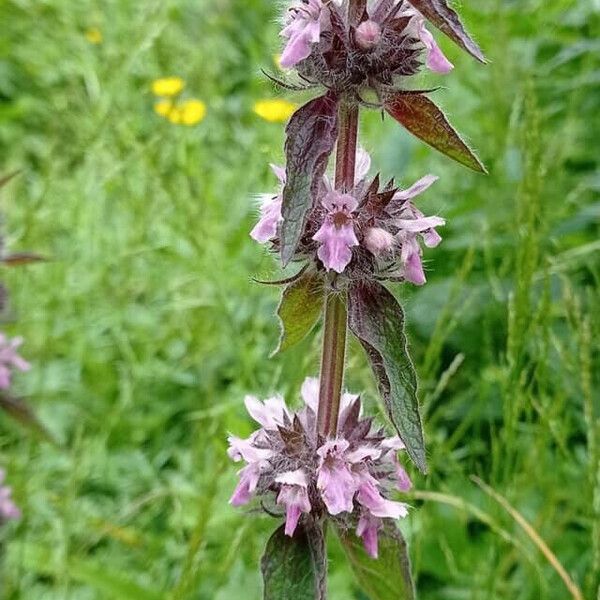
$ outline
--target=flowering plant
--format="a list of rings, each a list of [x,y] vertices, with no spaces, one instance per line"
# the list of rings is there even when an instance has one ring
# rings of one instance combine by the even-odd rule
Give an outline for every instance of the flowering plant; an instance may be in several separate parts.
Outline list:
[[[446,223],[440,216],[424,216],[414,201],[438,179],[429,174],[404,190],[392,180],[382,185],[379,174],[371,174],[371,157],[357,144],[360,107],[381,109],[415,136],[467,167],[485,173],[485,168],[428,95],[433,91],[406,88],[409,78],[418,74],[423,64],[436,73],[447,73],[453,68],[426,26],[427,20],[482,63],[486,60],[445,0],[299,0],[286,11],[281,35],[285,43],[280,65],[296,74],[279,84],[288,88],[325,90],[294,112],[286,128],[285,167],[271,166],[281,186],[277,193],[262,195],[260,217],[250,236],[279,255],[283,266],[299,264],[296,274],[281,282],[284,287],[278,311],[282,331],[277,351],[284,351],[305,337],[323,319],[323,342],[320,379],[307,378],[300,392],[305,405],[297,412],[291,411],[279,395],[262,402],[252,396],[245,399],[248,412],[261,427],[247,439],[229,437],[229,456],[235,461],[245,461],[230,503],[239,507],[258,497],[265,511],[286,520],[269,540],[262,563],[266,599],[326,598],[326,524],[337,533],[360,583],[373,600],[415,597],[405,542],[394,520],[408,516],[408,506],[393,496],[409,490],[412,484],[397,455],[404,450],[419,470],[426,473],[426,455],[417,395],[417,377],[408,353],[402,306],[382,282],[407,282],[422,286],[426,281],[422,262],[423,246],[433,249],[442,241],[437,229]],[[347,329],[359,340],[369,361],[395,435],[391,436],[362,414],[360,397],[342,392]],[[333,149],[337,150],[333,173],[326,171]],[[390,590],[389,579],[397,580],[399,571],[400,581]]]

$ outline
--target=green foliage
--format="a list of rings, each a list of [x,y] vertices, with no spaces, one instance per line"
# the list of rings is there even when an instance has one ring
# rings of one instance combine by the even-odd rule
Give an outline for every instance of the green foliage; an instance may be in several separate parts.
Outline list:
[[[427,471],[425,446],[417,396],[417,377],[408,350],[408,343],[404,330],[404,311],[392,294],[382,285],[376,282],[360,282],[351,285],[348,295],[348,322],[350,330],[358,339],[364,348],[376,379],[388,416],[405,444],[408,454],[423,473]]]
[[[292,538],[284,534],[284,526],[279,527],[269,539],[261,562],[264,584],[264,600],[321,600],[325,595],[327,560],[322,529],[318,526],[306,527],[300,522]]]
[[[320,318],[323,308],[324,299],[323,278],[317,274],[309,271],[304,273],[297,279],[286,286],[282,293],[281,300],[277,310],[277,315],[280,321],[281,334],[278,346],[273,355],[292,347],[304,339],[316,325]]]
[[[25,518],[0,532],[4,558],[0,579],[6,600],[111,600],[106,586],[126,573],[127,580],[168,600],[221,600],[261,598],[260,556],[277,521],[228,506],[237,468],[225,455],[227,433],[246,435],[254,428],[242,405],[244,394],[284,393],[293,401],[306,374],[318,374],[319,338],[312,335],[271,362],[264,358],[277,343],[277,289],[251,284],[249,275],[272,278],[274,260],[247,236],[257,216],[251,194],[275,189],[268,162],[282,163],[283,128],[252,115],[252,102],[276,94],[258,68],[271,69],[278,44],[274,2],[259,0],[66,1],[6,0],[0,4],[0,175],[23,171],[0,190],[9,252],[36,251],[52,260],[2,272],[12,297],[6,333],[25,336],[22,352],[34,369],[17,377],[15,395],[25,398],[61,447],[41,442],[0,413],[0,459]],[[419,378],[430,474],[412,474],[418,494],[404,524],[420,599],[564,600],[568,593],[558,574],[510,516],[468,479],[474,473],[511,502],[537,530],[587,598],[594,598],[600,579],[600,381],[600,262],[599,258],[600,168],[599,18],[591,3],[563,0],[507,2],[460,2],[460,14],[490,61],[484,67],[433,31],[456,68],[448,77],[423,75],[422,89],[444,85],[435,98],[478,149],[491,175],[476,175],[432,151],[373,110],[360,123],[373,163],[406,187],[429,171],[441,179],[419,202],[425,213],[447,217],[443,244],[425,252],[428,282],[423,288],[393,287],[406,312],[408,337]],[[195,128],[177,127],[153,113],[152,79],[179,74],[188,82],[184,92],[208,103],[207,118]],[[369,412],[377,413],[376,387],[360,346],[351,342],[347,389],[361,392]],[[332,545],[329,571],[332,600],[363,599],[342,550]],[[83,34],[89,26],[101,29],[104,42],[92,46]],[[70,567],[81,561],[97,575],[85,579]],[[47,550],[43,560],[27,560],[32,543]],[[284,93],[299,104],[308,97]]]
[[[307,215],[312,205],[314,194],[314,187],[321,185],[321,179],[336,142],[338,125],[338,98],[330,92],[322,96],[315,98],[297,110],[291,118],[286,128],[285,154],[286,158],[286,181],[283,190],[281,236],[281,257],[285,267],[293,257],[301,237]]]
[[[393,525],[386,523],[383,529],[379,532],[378,559],[371,558],[365,551],[361,540],[352,533],[338,531],[344,550],[355,576],[361,587],[368,595],[371,600],[415,600],[415,594],[407,545],[400,531]]]

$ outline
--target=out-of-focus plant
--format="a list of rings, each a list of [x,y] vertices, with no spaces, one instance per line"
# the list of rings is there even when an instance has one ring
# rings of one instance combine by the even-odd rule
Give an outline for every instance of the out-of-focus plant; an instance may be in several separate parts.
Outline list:
[[[280,352],[304,338],[322,317],[323,339],[320,379],[306,378],[301,394],[305,405],[294,413],[279,395],[263,401],[247,396],[246,408],[261,427],[247,439],[229,437],[231,459],[246,462],[230,503],[237,506],[258,498],[268,514],[285,516],[285,522],[270,538],[262,562],[265,599],[326,598],[327,585],[326,530],[336,531],[360,583],[372,599],[415,597],[406,544],[394,520],[408,516],[408,505],[390,498],[395,491],[407,491],[412,484],[397,455],[404,450],[421,472],[426,472],[426,454],[417,395],[417,376],[408,352],[402,307],[382,282],[426,283],[422,261],[423,247],[436,247],[442,240],[436,229],[446,223],[440,216],[425,216],[414,204],[415,197],[429,188],[438,178],[428,174],[406,190],[371,173],[371,158],[358,145],[359,112],[362,107],[383,110],[415,136],[469,168],[485,173],[484,167],[429,96],[433,90],[409,89],[408,82],[424,66],[437,73],[447,73],[453,68],[426,27],[427,20],[482,63],[485,58],[445,0],[347,0],[341,1],[301,0],[287,10],[281,35],[286,42],[279,63],[283,69],[293,69],[296,78],[276,82],[287,88],[324,90],[294,113],[286,128],[285,167],[272,166],[280,185],[279,193],[263,195],[260,218],[250,235],[279,254],[283,266],[298,264],[297,273],[285,280],[278,314],[281,324]],[[396,435],[390,437],[362,413],[360,397],[342,392],[348,328],[363,346]],[[334,172],[329,176],[326,167],[335,148],[336,155]]]

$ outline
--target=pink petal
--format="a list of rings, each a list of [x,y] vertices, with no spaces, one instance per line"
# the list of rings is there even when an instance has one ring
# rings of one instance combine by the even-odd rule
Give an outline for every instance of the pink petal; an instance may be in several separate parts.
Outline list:
[[[426,190],[439,179],[439,177],[429,174],[419,180],[409,188],[405,190],[400,190],[394,194],[393,201],[399,201],[408,200],[422,193]]]
[[[426,283],[426,279],[423,268],[420,253],[411,253],[404,265],[404,272],[406,280],[416,285],[423,285]]]
[[[345,453],[349,445],[347,440],[329,440],[316,451],[322,459],[318,469],[317,486],[324,502],[330,514],[335,515],[345,511],[352,512],[353,508],[353,497],[357,487],[357,481],[350,469],[345,457]]]
[[[360,518],[356,530],[356,534],[362,538],[365,549],[371,558],[376,559],[378,558],[378,531],[380,524],[380,520],[372,518],[367,514],[363,514]]]
[[[406,504],[385,499],[381,495],[373,483],[367,482],[360,485],[357,497],[358,502],[364,507],[369,510],[373,516],[383,518],[391,518],[395,519],[407,516],[408,512]]]
[[[421,41],[427,49],[427,54],[426,65],[432,71],[444,74],[449,72],[454,68],[452,63],[446,58],[437,44],[432,34],[426,29],[424,20],[420,19],[418,27],[418,34]]]
[[[352,259],[352,254],[351,247],[359,245],[352,224],[347,224],[340,227],[337,227],[326,219],[319,230],[312,238],[322,243],[319,248],[317,254],[327,271],[333,270],[341,274]]]
[[[402,218],[394,220],[394,223],[399,227],[405,231],[415,233],[420,233],[436,227],[445,225],[445,219],[435,216],[429,216],[431,217],[426,217],[411,219]]]
[[[400,491],[405,492],[409,491],[412,487],[412,482],[408,474],[404,468],[397,462],[396,474],[397,480],[397,489]]]
[[[255,227],[251,230],[250,235],[254,240],[260,243],[265,243],[277,236],[277,227],[282,219],[281,211],[282,201],[281,195],[276,197],[268,197],[264,198],[261,208],[261,216]]]
[[[379,256],[390,250],[394,244],[394,236],[380,227],[371,227],[366,230],[363,241],[365,247],[375,256]]]
[[[316,413],[318,409],[319,389],[319,380],[316,378],[307,377],[304,381],[301,388],[301,396],[307,406],[309,407]]]
[[[442,240],[441,236],[433,229],[421,233],[426,246],[432,248],[437,247]]]
[[[230,445],[227,451],[229,457],[238,463],[242,459],[250,463],[263,461],[268,459],[273,455],[273,451],[267,448],[258,448],[253,445],[256,436],[254,435],[245,440],[235,436],[229,436],[228,441]]]
[[[238,472],[240,480],[231,497],[229,503],[234,506],[240,506],[249,502],[256,488],[260,474],[260,469],[257,463],[252,463],[247,466]]]
[[[343,194],[335,190],[332,190],[326,194],[321,201],[322,205],[327,209],[330,214],[333,214],[338,212],[342,212],[348,216],[358,207],[358,202],[351,194]]]
[[[251,417],[266,429],[272,430],[284,424],[284,415],[289,416],[287,409],[283,400],[280,396],[270,398],[262,402],[253,396],[246,396],[244,401],[247,410]]]

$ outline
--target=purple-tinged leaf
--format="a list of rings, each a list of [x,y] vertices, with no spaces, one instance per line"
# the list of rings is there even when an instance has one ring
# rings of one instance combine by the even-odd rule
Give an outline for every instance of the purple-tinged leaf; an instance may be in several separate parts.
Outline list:
[[[278,345],[272,355],[285,351],[305,338],[319,320],[324,304],[323,277],[314,272],[307,272],[291,283],[284,289],[277,312],[280,323],[281,333]]]
[[[427,471],[425,448],[417,395],[417,380],[416,373],[408,353],[407,340],[404,331],[404,312],[394,296],[381,283],[364,281],[354,283],[349,287],[348,302],[349,328],[361,343],[367,354],[389,417],[406,447],[408,454],[422,472]]]
[[[36,262],[46,261],[48,259],[41,255],[35,253],[27,252],[22,252],[18,253],[14,253],[0,258],[0,261],[4,264],[11,267],[16,266],[20,266]]]
[[[387,92],[383,100],[383,106],[388,113],[411,133],[434,148],[460,163],[478,172],[487,173],[485,167],[448,121],[441,109],[421,92],[401,91]]]
[[[10,396],[4,393],[0,394],[0,409],[7,413],[9,416],[20,423],[35,434],[52,444],[57,445],[56,441],[52,435],[44,425],[40,421],[31,407],[22,399]]]
[[[390,12],[394,7],[396,3],[396,0],[380,0],[374,7],[371,12],[371,19],[379,23],[384,21]]]
[[[364,20],[368,19],[367,8],[367,0],[357,0],[350,3],[348,17],[349,22],[352,27],[356,27]]]
[[[319,185],[330,155],[333,150],[337,135],[337,117],[338,99],[336,95],[330,92],[323,96],[312,100],[300,108],[292,117],[286,128],[287,139],[285,144],[286,164],[286,182],[283,192],[281,236],[281,256],[284,267],[289,263],[295,252],[303,232],[306,216],[312,205],[314,192]]]
[[[327,559],[324,536],[321,525],[316,523],[308,517],[300,522],[293,537],[286,536],[284,532],[284,526],[279,527],[268,541],[261,563],[264,585],[264,600],[326,600],[326,590]]]
[[[341,542],[358,583],[371,600],[412,600],[416,598],[411,572],[410,560],[406,542],[395,524],[386,522],[378,533],[378,558],[374,559],[369,556],[364,549],[362,541],[349,531],[337,530]]]
[[[448,4],[445,0],[408,0],[410,4],[432,23],[436,27],[476,59],[485,64],[486,60],[480,48],[466,31],[457,14]]]

